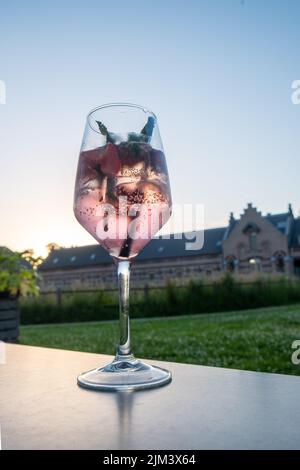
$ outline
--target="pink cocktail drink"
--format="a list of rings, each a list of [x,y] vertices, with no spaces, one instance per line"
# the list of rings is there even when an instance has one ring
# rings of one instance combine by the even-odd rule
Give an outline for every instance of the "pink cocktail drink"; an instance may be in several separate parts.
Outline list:
[[[166,222],[170,216],[171,210],[171,196],[167,168],[164,153],[151,147],[149,143],[132,141],[117,143],[110,143],[92,150],[82,151],[79,159],[75,189],[74,210],[77,219],[92,236],[116,259],[130,259],[134,258]]]

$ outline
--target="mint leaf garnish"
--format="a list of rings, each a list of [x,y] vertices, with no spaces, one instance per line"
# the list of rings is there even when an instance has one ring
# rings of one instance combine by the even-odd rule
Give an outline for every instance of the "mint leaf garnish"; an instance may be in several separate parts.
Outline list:
[[[143,128],[140,133],[136,133],[132,132],[128,134],[128,141],[131,142],[149,142],[151,138],[153,131],[155,122],[154,117],[150,116],[147,121],[147,122]],[[107,142],[114,143],[118,140],[118,136],[116,134],[110,133],[105,125],[100,121],[96,120],[99,130],[102,135],[106,136],[107,140]]]
[[[146,136],[150,138],[149,139],[151,138],[153,132],[155,120],[154,119],[152,116],[150,116],[147,121],[147,122],[141,131],[141,135],[142,134]]]
[[[100,121],[95,120],[98,126],[99,130],[101,134],[106,136],[107,138],[107,142],[114,143],[115,143],[115,138],[114,138],[112,133],[108,132],[108,131],[105,125]]]
[[[106,135],[106,136],[108,135],[108,131],[106,127],[102,122],[98,121],[96,121],[97,124],[102,135]]]

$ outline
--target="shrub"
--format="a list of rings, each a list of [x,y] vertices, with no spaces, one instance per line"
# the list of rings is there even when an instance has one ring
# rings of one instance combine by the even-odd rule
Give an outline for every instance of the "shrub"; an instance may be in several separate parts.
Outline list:
[[[0,247],[0,298],[9,296],[18,297],[20,294],[25,295],[37,295],[38,291],[37,280],[38,282],[38,276],[36,270],[32,269],[28,263],[25,265],[22,254],[13,252],[4,247]]]
[[[300,282],[281,278],[278,282],[272,282],[262,278],[251,284],[237,283],[228,273],[221,280],[210,285],[206,284],[202,281],[191,281],[185,288],[169,282],[164,288],[150,290],[145,295],[132,296],[136,299],[131,305],[131,313],[134,318],[166,316],[196,313],[204,313],[247,309],[288,304],[300,302]],[[21,302],[21,323],[27,324],[74,322],[112,320],[118,318],[118,306],[116,302],[116,298],[104,292],[80,294],[75,292],[71,294],[62,294],[62,300],[58,305],[54,298],[46,300],[42,295],[36,299],[26,299]]]

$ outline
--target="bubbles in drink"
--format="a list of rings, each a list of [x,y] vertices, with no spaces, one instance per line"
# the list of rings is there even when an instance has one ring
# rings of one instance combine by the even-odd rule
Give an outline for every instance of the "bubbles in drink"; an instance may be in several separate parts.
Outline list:
[[[129,259],[136,256],[166,222],[170,216],[171,210],[171,198],[165,157],[162,151],[154,149],[147,143],[132,140],[116,144],[109,142],[105,146],[86,151],[82,151],[80,155],[76,179],[74,211],[77,219],[96,240],[114,257],[120,259]]]

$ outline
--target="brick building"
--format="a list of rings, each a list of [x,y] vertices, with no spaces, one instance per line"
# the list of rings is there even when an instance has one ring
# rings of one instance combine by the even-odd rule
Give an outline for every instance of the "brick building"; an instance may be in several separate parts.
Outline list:
[[[197,279],[209,276],[218,277],[225,271],[229,271],[242,278],[248,277],[259,272],[271,275],[300,276],[300,218],[295,218],[290,204],[287,212],[279,214],[272,214],[262,215],[253,205],[249,204],[238,220],[231,214],[227,227],[208,229],[204,231],[204,246],[198,250],[186,250],[186,238],[178,239],[174,234],[168,239],[153,239],[138,256],[134,264],[132,275],[134,285],[155,285],[164,284],[167,280],[175,279],[183,283],[193,278]],[[53,249],[39,268],[43,280],[40,287],[44,290],[87,288],[103,288],[116,285],[115,267],[110,256],[98,244],[79,247]]]

